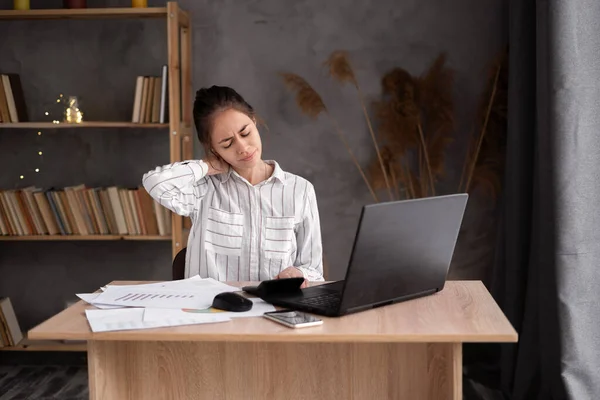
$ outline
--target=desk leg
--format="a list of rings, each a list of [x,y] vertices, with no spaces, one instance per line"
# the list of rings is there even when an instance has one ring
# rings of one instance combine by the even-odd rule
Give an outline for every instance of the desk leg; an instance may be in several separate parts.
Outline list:
[[[142,399],[146,400],[193,399],[228,400],[238,399],[261,400],[339,399],[370,400],[399,399],[462,400],[462,348],[460,343],[411,344],[405,343],[272,343],[188,342],[140,342],[88,341],[88,351],[90,398],[94,400]]]

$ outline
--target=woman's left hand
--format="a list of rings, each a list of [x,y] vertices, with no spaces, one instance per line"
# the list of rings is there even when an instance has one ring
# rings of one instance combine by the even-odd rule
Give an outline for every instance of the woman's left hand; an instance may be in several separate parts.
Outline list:
[[[297,277],[301,277],[305,276],[303,274],[300,270],[295,267],[288,267],[280,272],[275,278],[276,279],[292,278]],[[308,280],[307,282],[306,278],[300,288],[304,288],[308,286]]]

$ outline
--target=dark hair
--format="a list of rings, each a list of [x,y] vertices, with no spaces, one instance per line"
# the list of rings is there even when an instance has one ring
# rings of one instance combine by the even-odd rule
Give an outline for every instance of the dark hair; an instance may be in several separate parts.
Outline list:
[[[207,155],[210,151],[211,147],[211,133],[214,114],[219,111],[223,111],[232,108],[245,114],[250,118],[255,119],[255,111],[244,99],[244,98],[233,89],[229,87],[212,85],[210,88],[201,88],[196,93],[193,109],[193,116],[199,141],[204,147]]]

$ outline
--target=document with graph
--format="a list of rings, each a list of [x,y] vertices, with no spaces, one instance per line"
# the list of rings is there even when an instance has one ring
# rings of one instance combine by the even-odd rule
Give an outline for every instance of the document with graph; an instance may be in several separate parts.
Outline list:
[[[172,308],[206,308],[211,306],[214,295],[203,292],[191,291],[173,290],[157,288],[153,289],[140,289],[132,288],[120,289],[116,288],[107,290],[98,296],[94,301],[97,303],[130,307]]]
[[[221,292],[230,291],[236,291],[240,289],[216,281],[208,280],[204,280],[201,282],[197,282],[195,286],[177,284],[158,286],[153,284],[147,285],[123,286],[125,287],[113,286],[109,286],[93,300],[94,303],[117,306],[132,307],[164,308],[177,309],[185,308],[194,309],[205,309],[210,307],[215,296]]]

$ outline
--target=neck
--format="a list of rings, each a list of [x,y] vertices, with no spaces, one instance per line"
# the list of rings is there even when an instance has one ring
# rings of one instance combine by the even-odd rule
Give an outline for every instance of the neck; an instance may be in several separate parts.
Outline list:
[[[271,174],[271,169],[272,167],[262,160],[253,167],[245,169],[235,169],[238,174],[249,182],[250,184],[255,185],[268,179]]]

